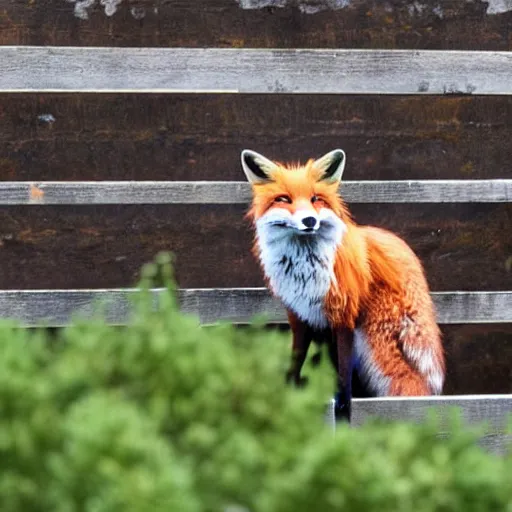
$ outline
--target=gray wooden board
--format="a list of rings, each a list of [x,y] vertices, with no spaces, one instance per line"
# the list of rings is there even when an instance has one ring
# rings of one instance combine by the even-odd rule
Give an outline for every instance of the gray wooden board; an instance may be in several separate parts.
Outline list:
[[[167,48],[132,48],[0,46],[0,91],[9,92],[181,92],[248,93],[413,94],[508,94],[512,93],[512,54],[508,52],[416,50],[277,49]]]
[[[130,296],[134,295],[136,289],[100,289],[96,290],[28,290],[0,291],[0,318],[14,319],[24,326],[61,326],[69,324],[71,318],[75,315],[83,317],[90,316],[98,302],[105,304],[106,319],[110,324],[121,325],[129,323],[131,307]],[[183,289],[178,292],[182,311],[198,316],[201,324],[211,324],[221,320],[237,323],[247,323],[256,316],[264,315],[268,323],[287,323],[285,311],[279,301],[271,297],[266,288],[225,288],[221,289]],[[432,293],[438,313],[438,322],[442,324],[475,323],[503,323],[512,322],[512,291],[508,292],[438,292]],[[155,295],[161,292],[155,289]]]
[[[251,196],[250,184],[244,182],[199,181],[195,182],[149,181],[89,181],[87,182],[0,182],[0,205],[46,204],[51,205],[104,204],[221,204],[249,203]],[[495,180],[428,180],[382,181],[348,181],[343,183],[340,192],[348,203],[399,203],[492,202],[512,202],[512,179],[497,179]]]
[[[444,435],[443,428],[449,418],[451,411],[455,408],[459,409],[466,424],[471,425],[480,425],[487,422],[485,433],[480,439],[480,444],[488,450],[498,453],[503,453],[512,447],[512,431],[508,427],[512,419],[512,395],[477,395],[422,397],[407,398],[401,397],[393,397],[362,399],[353,399],[352,404],[352,412],[351,425],[359,426],[371,418],[383,418],[388,420],[420,422],[425,420],[429,411],[433,411],[439,420],[441,428],[439,434]]]

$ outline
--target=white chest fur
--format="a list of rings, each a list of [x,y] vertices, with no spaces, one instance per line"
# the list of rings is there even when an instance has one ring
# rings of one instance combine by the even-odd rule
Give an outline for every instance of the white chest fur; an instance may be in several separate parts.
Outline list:
[[[346,226],[330,209],[324,208],[319,211],[317,229],[312,233],[304,233],[300,226],[304,213],[299,211],[292,215],[286,210],[278,208],[269,211],[256,221],[256,229],[260,260],[273,292],[281,299],[285,306],[295,313],[299,318],[314,328],[326,328],[327,324],[324,307],[326,294],[335,281],[334,270],[333,272],[336,251],[342,239]],[[305,215],[313,215],[309,211]]]
[[[327,327],[327,321],[324,311],[324,305],[325,297],[334,279],[333,269],[335,249],[335,245],[309,236],[298,235],[291,237],[285,237],[266,245],[260,238],[260,259],[273,291],[283,302],[287,308],[291,309],[299,318],[315,328],[322,328]]]

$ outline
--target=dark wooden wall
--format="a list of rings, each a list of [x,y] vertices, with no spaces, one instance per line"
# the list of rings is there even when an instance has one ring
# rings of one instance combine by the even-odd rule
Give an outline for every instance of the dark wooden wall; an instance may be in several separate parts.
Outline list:
[[[282,160],[303,160],[341,145],[347,152],[346,180],[391,179],[473,179],[510,178],[512,96],[375,96],[330,95],[100,94],[20,94],[0,95],[1,144],[0,171],[2,180],[169,180],[240,180],[244,177],[238,163],[240,148],[254,147],[271,157]]]
[[[15,93],[1,92],[0,97],[0,181],[99,180],[243,180],[238,154],[246,146],[279,160],[303,160],[341,146],[348,152],[347,180],[458,179],[462,180],[512,178],[512,96],[448,95],[444,96],[159,94]],[[0,7],[0,45],[29,45],[166,47],[309,48],[512,50],[512,11],[502,1],[322,0],[148,0],[88,3],[53,0],[30,1],[12,0]],[[244,217],[245,205],[97,205],[93,206],[0,206],[0,289],[104,288],[134,286],[140,266],[160,250],[171,250],[177,255],[177,279],[181,287],[262,287],[262,276],[250,253],[251,230]],[[423,259],[433,291],[487,291],[512,290],[512,204],[360,204],[351,206],[357,221],[388,227],[403,236]],[[448,362],[447,393],[512,393],[512,324],[444,325]]]
[[[328,48],[506,50],[512,49],[511,29],[512,13],[505,0],[228,0],[105,0],[76,1],[44,0],[29,2],[22,0],[13,0],[3,4],[0,14],[0,45],[37,45],[171,47],[229,47]]]

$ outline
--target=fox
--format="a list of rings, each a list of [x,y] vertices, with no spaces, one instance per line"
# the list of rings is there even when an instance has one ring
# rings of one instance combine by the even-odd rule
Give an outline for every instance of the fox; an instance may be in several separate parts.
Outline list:
[[[242,168],[252,190],[252,202],[247,213],[255,232],[252,252],[261,266],[267,287],[284,304],[292,334],[291,362],[285,380],[299,386],[306,382],[301,373],[311,342],[328,345],[328,353],[337,375],[336,416],[350,421],[353,381],[356,374],[363,396],[373,397],[396,396],[425,396],[442,394],[445,377],[445,356],[433,302],[422,263],[407,243],[397,235],[380,227],[356,224],[340,193],[346,158],[344,150],[336,149],[317,159],[310,158],[305,164],[285,164],[273,161],[252,150],[244,149],[241,153]]]

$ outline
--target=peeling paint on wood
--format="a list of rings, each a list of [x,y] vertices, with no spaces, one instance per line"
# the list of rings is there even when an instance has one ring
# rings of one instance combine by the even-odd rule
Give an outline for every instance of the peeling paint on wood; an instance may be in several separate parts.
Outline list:
[[[76,17],[80,19],[85,20],[89,19],[89,14],[88,10],[95,4],[96,0],[66,0],[70,3],[74,3],[74,13]]]
[[[302,12],[308,14],[315,14],[322,11],[329,10],[336,10],[345,8],[350,6],[353,0],[269,0],[237,0],[242,9],[284,8],[288,6],[297,7]]]
[[[410,17],[413,18],[423,17],[431,15],[440,19],[444,19],[445,13],[443,7],[441,3],[434,4],[430,3],[414,1],[408,4],[407,11]],[[390,12],[395,12],[392,8]]]
[[[56,121],[55,117],[51,114],[47,114],[42,114],[38,116],[38,120],[42,122],[47,124],[51,124],[55,122]]]
[[[101,5],[105,6],[104,7],[105,13],[107,16],[112,16],[117,10],[118,5],[122,4],[122,0],[100,0]]]
[[[499,14],[507,12],[512,11],[512,0],[488,0],[487,14]]]
[[[0,12],[0,45],[85,46],[161,47],[318,48],[426,49],[483,50],[512,50],[512,40],[509,36],[511,14],[509,2],[474,0],[389,0],[377,2],[373,0],[175,0],[162,2],[155,0],[129,0],[115,5],[110,2],[105,6],[98,0],[38,0],[27,7],[27,0],[12,0],[3,3]],[[111,13],[116,7],[118,11],[112,16],[105,15],[105,10]],[[144,23],[139,22],[144,11]],[[83,19],[89,21],[76,23]]]
[[[135,6],[130,8],[130,12],[134,19],[141,20],[146,17],[146,10],[144,7],[138,6],[140,7]]]
[[[250,9],[281,8],[289,6],[298,8],[301,12],[308,14],[315,14],[322,11],[330,10],[334,11],[348,7],[352,4],[352,0],[268,0],[237,0],[242,9]]]
[[[85,20],[89,20],[89,10],[95,6],[97,0],[66,0],[69,2],[75,4],[74,11],[75,16],[80,19]],[[105,15],[109,17],[115,14],[119,5],[121,4],[123,0],[100,0],[100,4],[104,7],[104,11]]]
[[[270,7],[274,7],[281,8],[286,6],[287,0],[237,0],[239,5],[243,9],[260,9]]]
[[[302,12],[308,14],[315,14],[322,11],[343,9],[357,3],[353,0],[250,0],[237,0],[239,5],[243,9],[247,9],[251,10],[255,9],[296,7]],[[414,1],[407,4],[407,11],[412,18],[417,15],[423,16],[427,13],[431,13],[442,19],[444,16],[444,10],[441,3],[434,4],[427,2]],[[488,0],[487,14],[500,14],[505,12],[512,11],[512,0]],[[389,3],[387,10],[390,14],[394,12],[393,6]],[[472,4],[472,0],[468,1]]]

